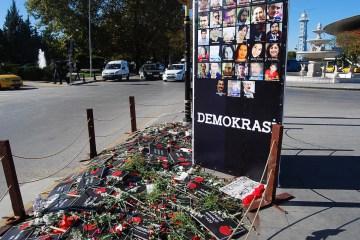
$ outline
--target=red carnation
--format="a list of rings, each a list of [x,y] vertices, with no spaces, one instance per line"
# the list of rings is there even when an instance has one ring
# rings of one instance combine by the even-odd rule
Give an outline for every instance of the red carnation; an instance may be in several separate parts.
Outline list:
[[[202,177],[195,177],[194,180],[196,183],[202,183],[204,180],[204,178]]]
[[[104,187],[100,187],[96,189],[95,188],[95,193],[98,194],[105,193],[106,192],[106,188]]]
[[[264,185],[262,184],[261,184],[256,188],[255,188],[252,194],[256,197],[254,198],[260,198],[262,195],[265,189]]]
[[[231,227],[227,225],[224,225],[220,227],[219,230],[220,233],[226,236],[230,236],[231,235],[233,231]]]
[[[116,170],[118,171],[114,171],[112,174],[112,176],[118,177],[122,175],[123,172],[120,170]]]
[[[86,231],[92,231],[96,229],[97,228],[96,224],[86,224],[83,226],[83,230]]]
[[[197,184],[193,182],[189,182],[187,185],[188,189],[192,190],[197,188],[199,186]]]
[[[132,217],[132,222],[139,224],[143,221],[142,220],[141,217]]]
[[[256,197],[252,194],[247,195],[242,201],[242,204],[245,206],[249,206],[254,199]]]

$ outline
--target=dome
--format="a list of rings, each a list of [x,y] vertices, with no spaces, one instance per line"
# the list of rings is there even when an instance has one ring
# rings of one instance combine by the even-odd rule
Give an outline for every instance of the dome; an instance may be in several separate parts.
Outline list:
[[[306,12],[304,11],[301,15],[299,20],[308,20],[308,16]]]

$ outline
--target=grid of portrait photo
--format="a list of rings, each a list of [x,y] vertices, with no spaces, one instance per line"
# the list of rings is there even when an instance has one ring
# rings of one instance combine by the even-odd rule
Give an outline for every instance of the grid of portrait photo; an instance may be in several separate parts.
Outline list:
[[[212,79],[216,79],[215,93],[220,96],[252,98],[256,97],[256,84],[260,81],[273,81],[275,85],[282,81],[281,68],[282,57],[285,52],[283,35],[284,7],[284,1],[274,0],[198,0],[197,39],[197,80]]]

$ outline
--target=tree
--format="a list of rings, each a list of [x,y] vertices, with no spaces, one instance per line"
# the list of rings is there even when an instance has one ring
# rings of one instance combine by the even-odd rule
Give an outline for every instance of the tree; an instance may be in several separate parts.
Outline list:
[[[296,59],[296,52],[294,51],[288,51],[287,58],[289,60]]]
[[[360,34],[357,32],[352,32],[348,31],[346,32],[340,33],[336,36],[337,38],[336,42],[343,50],[345,55],[348,59],[354,63],[355,63],[359,62],[360,52]]]

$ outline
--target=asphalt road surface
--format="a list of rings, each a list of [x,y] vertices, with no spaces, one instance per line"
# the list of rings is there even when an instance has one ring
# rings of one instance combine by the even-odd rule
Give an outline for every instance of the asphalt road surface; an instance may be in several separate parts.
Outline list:
[[[98,152],[112,144],[125,138],[130,129],[130,122],[128,96],[135,96],[138,125],[141,129],[165,114],[183,111],[184,86],[182,82],[143,81],[134,78],[129,81],[122,81],[118,82],[110,81],[105,82],[101,81],[83,85],[59,87],[51,84],[47,86],[36,88],[29,87],[18,91],[0,91],[0,139],[9,139],[11,144],[14,159],[19,180],[22,183],[49,176],[63,176],[68,172],[79,166],[79,160],[87,158],[88,150],[87,141],[86,108],[93,108],[94,112]],[[360,109],[358,105],[360,101],[360,95],[358,91],[306,89],[288,88],[286,92],[285,103],[285,132],[283,144],[283,155],[313,156],[320,155],[327,158],[334,157],[359,156],[360,150],[358,138],[360,134]],[[287,169],[289,174],[280,178],[280,183],[291,182],[296,185],[306,184],[301,176],[293,179],[291,174],[295,173],[299,167],[308,168],[306,164],[297,166],[290,158],[284,162],[282,169]],[[348,161],[349,166],[341,171],[352,171],[350,165],[355,162],[353,158],[340,158],[334,163],[339,164],[343,161]],[[0,173],[0,196],[6,190],[4,176]],[[59,153],[48,158],[42,157]],[[36,159],[23,159],[18,157],[34,158]],[[314,168],[322,168],[317,164]]]

